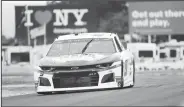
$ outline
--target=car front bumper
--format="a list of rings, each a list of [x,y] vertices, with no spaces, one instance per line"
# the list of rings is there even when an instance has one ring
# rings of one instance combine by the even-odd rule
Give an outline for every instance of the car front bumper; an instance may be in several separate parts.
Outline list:
[[[57,87],[56,89],[56,87],[53,80],[54,73],[46,73],[43,75],[38,77],[46,78],[50,82],[50,86],[42,86],[40,85],[40,81],[38,81],[38,83],[36,87],[36,91],[39,92],[50,92],[65,91],[71,91],[84,90],[99,89],[112,88],[116,88],[120,87],[121,77],[121,66],[111,69],[97,72],[98,74],[98,81],[97,85],[93,86],[86,86],[78,87],[80,86],[76,87],[75,86],[71,87],[61,87],[63,88]],[[105,74],[106,75],[108,74],[113,74],[113,81],[107,82],[102,82],[104,78]]]

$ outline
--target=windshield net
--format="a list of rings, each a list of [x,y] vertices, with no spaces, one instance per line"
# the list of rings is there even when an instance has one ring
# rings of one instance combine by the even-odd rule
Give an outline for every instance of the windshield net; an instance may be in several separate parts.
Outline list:
[[[54,42],[51,47],[47,55],[48,56],[55,56],[55,57],[63,55],[80,54],[81,54],[84,47],[86,47],[84,54],[85,53],[114,53],[116,52],[113,41],[112,39],[108,39],[101,38],[97,39],[83,39],[67,40],[63,40]],[[91,42],[89,44],[88,43],[90,40]],[[88,45],[87,47],[86,48],[87,43]]]

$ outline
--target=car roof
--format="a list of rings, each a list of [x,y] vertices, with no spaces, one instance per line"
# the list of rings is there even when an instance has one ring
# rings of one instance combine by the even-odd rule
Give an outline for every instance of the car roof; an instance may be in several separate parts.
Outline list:
[[[113,33],[106,33],[100,32],[98,33],[84,33],[74,34],[62,35],[55,39],[57,40],[54,41],[62,40],[77,39],[93,38],[109,38],[109,39],[114,37],[115,36],[117,35]]]

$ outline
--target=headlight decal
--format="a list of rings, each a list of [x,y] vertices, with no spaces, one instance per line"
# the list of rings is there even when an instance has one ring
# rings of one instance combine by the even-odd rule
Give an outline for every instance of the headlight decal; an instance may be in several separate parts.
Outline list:
[[[110,68],[112,69],[113,68],[120,67],[121,65],[121,61],[116,61],[118,62],[114,62],[111,66]]]
[[[40,67],[42,71],[46,72],[50,72],[56,69],[53,67]]]
[[[110,69],[116,68],[121,66],[121,64],[116,65],[112,66],[111,65]]]
[[[97,71],[101,71],[113,69],[121,66],[121,61],[117,61],[119,62],[115,62],[110,65],[112,66],[102,68],[99,70]]]

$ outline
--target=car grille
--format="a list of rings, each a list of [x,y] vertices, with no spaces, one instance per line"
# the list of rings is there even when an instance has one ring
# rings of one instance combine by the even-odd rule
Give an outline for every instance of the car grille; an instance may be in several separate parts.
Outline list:
[[[97,72],[95,71],[87,71],[85,72],[65,72],[55,73],[53,76],[53,82],[54,88],[65,88],[80,87],[96,86],[98,86],[99,76]]]

